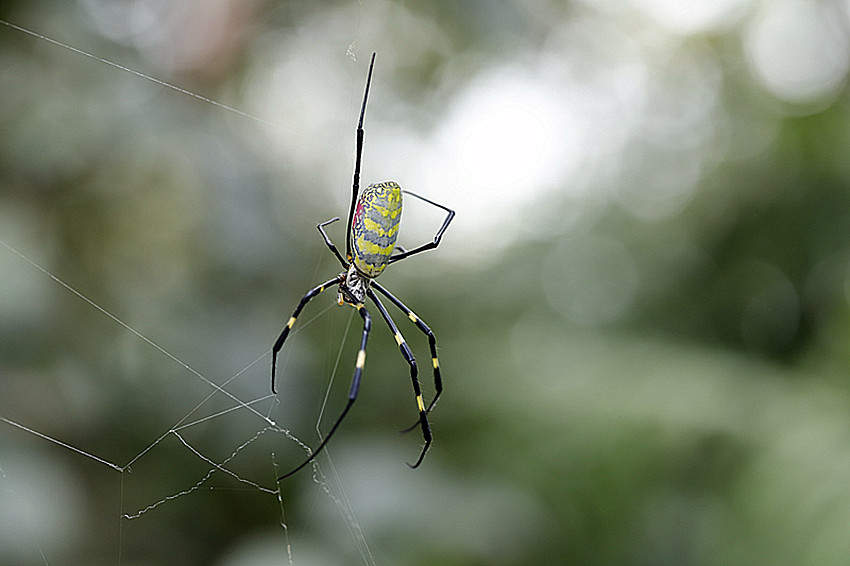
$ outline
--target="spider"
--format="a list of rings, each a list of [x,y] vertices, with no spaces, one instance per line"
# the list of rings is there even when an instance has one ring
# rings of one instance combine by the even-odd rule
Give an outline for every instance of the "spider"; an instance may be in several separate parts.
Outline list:
[[[273,346],[272,353],[271,384],[272,392],[276,394],[275,377],[277,356],[303,308],[312,299],[329,288],[338,285],[338,303],[352,305],[363,319],[363,329],[347,403],[328,433],[314,451],[298,466],[278,478],[279,481],[295,473],[312,461],[327,444],[357,399],[366,358],[366,347],[371,328],[371,316],[364,303],[367,298],[374,303],[392,333],[409,368],[419,416],[418,421],[402,432],[413,430],[419,423],[425,443],[416,461],[407,465],[414,469],[420,465],[432,441],[432,435],[427,417],[442,392],[441,374],[436,349],[436,338],[430,327],[401,301],[375,281],[388,265],[400,261],[420,252],[436,248],[455,214],[453,210],[414,193],[403,189],[393,180],[367,186],[361,193],[359,186],[364,134],[363,123],[375,59],[374,52],[371,58],[356,134],[356,149],[352,196],[346,228],[346,253],[343,257],[325,231],[325,227],[339,220],[339,216],[318,224],[317,228],[329,249],[339,261],[345,271],[307,292],[301,300]],[[410,250],[395,245],[402,211],[402,194],[407,194],[445,211],[447,215],[433,240]],[[375,290],[401,310],[428,338],[432,360],[435,395],[426,408],[420,388],[417,365],[412,352],[387,310],[377,296]]]

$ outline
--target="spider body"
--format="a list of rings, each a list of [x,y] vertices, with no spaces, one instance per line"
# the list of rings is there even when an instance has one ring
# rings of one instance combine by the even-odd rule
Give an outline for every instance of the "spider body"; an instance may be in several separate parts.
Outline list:
[[[341,281],[339,286],[338,303],[340,306],[346,303],[354,306],[364,303],[371,283],[371,278],[362,275],[352,263],[347,272],[340,274]]]
[[[390,181],[369,185],[360,192],[360,173],[364,133],[363,122],[375,57],[374,53],[371,60],[356,134],[357,140],[353,185],[346,232],[346,255],[342,255],[324,229],[340,219],[335,217],[316,226],[328,247],[345,269],[339,275],[312,289],[304,295],[276,341],[272,349],[272,391],[276,394],[275,377],[277,356],[302,310],[309,301],[329,288],[338,285],[338,303],[353,306],[363,320],[363,329],[347,403],[327,434],[316,449],[299,465],[286,474],[279,476],[278,481],[296,472],[311,462],[329,441],[356,400],[365,366],[367,341],[371,331],[371,316],[365,305],[367,299],[374,303],[393,335],[409,368],[419,420],[405,432],[419,425],[425,442],[412,468],[420,465],[431,443],[432,435],[427,416],[443,391],[434,333],[414,312],[375,280],[389,265],[423,251],[436,248],[455,213],[451,209],[409,191],[404,191],[396,182]],[[403,192],[447,212],[447,216],[433,240],[410,250],[396,246],[401,218]],[[375,291],[381,294],[406,315],[409,319],[428,339],[432,362],[435,395],[427,407],[423,398],[418,377],[418,368],[413,353]]]
[[[360,273],[370,278],[374,278],[381,274],[390,260],[398,235],[402,209],[402,191],[399,185],[391,180],[383,183],[368,185],[358,199],[352,223],[351,232],[353,258],[349,259]]]

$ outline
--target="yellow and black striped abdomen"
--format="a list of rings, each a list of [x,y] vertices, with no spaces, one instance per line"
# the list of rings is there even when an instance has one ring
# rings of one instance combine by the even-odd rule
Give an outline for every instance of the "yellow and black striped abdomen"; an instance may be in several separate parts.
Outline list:
[[[400,186],[392,181],[369,185],[364,189],[357,202],[351,228],[353,263],[357,270],[368,277],[375,278],[384,270],[393,252],[398,233],[402,209],[402,194]]]

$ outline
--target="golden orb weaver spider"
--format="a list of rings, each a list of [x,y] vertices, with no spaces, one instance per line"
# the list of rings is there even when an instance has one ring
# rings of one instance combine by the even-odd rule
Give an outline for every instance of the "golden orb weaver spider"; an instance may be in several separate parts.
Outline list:
[[[407,465],[414,469],[420,465],[432,441],[432,436],[427,416],[443,391],[434,333],[417,315],[386,289],[373,280],[389,265],[423,251],[436,248],[455,214],[453,210],[409,191],[402,190],[397,183],[390,181],[369,185],[359,194],[361,162],[364,135],[363,122],[375,58],[374,52],[371,59],[356,134],[356,150],[353,189],[346,230],[346,257],[342,256],[325,231],[326,226],[340,219],[337,217],[319,224],[317,228],[329,249],[340,262],[345,271],[307,292],[302,298],[272,348],[271,389],[276,395],[275,378],[277,356],[304,306],[312,299],[330,287],[338,284],[338,303],[352,305],[363,318],[363,329],[347,403],[327,434],[316,449],[298,466],[278,478],[277,482],[295,473],[312,461],[327,444],[356,400],[365,363],[367,342],[371,329],[371,316],[364,304],[367,297],[375,304],[394,336],[404,358],[409,367],[420,420],[403,432],[407,432],[420,425],[425,443],[415,463]],[[402,193],[412,196],[445,211],[448,215],[432,241],[410,250],[394,245],[397,239],[402,209]],[[372,289],[383,295],[406,315],[428,338],[432,360],[435,395],[426,408],[421,392],[416,361],[411,350],[388,312]]]

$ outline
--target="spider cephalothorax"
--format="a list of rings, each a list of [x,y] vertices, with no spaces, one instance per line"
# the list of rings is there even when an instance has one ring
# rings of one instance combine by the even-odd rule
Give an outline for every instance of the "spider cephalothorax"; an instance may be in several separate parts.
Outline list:
[[[352,263],[347,272],[340,273],[342,279],[339,286],[338,303],[342,305],[347,302],[352,305],[362,304],[365,300],[371,283],[371,279],[359,273],[355,266]]]
[[[367,186],[361,193],[359,189],[363,139],[363,123],[375,57],[374,53],[371,60],[358,124],[353,189],[346,231],[346,255],[342,255],[325,231],[325,227],[340,219],[335,217],[317,226],[328,248],[337,258],[345,270],[334,278],[314,288],[304,295],[273,346],[272,353],[272,391],[276,393],[275,384],[276,358],[304,306],[313,298],[334,285],[339,285],[338,303],[353,306],[363,319],[363,330],[347,404],[321,443],[301,464],[279,478],[283,479],[304,467],[321,451],[337,429],[356,399],[366,358],[366,345],[371,329],[371,315],[364,305],[367,298],[375,304],[391,331],[409,367],[419,417],[417,423],[421,428],[425,443],[416,461],[411,467],[416,468],[421,463],[432,441],[431,431],[427,416],[442,392],[442,385],[434,333],[418,316],[381,285],[374,281],[388,265],[420,252],[436,248],[455,213],[451,209],[409,191],[404,191],[394,180]],[[445,211],[448,215],[432,240],[409,251],[396,246],[401,216],[403,194],[407,194]],[[435,394],[427,408],[421,393],[416,362],[412,352],[374,290],[381,294],[403,312],[428,338],[432,360]]]

